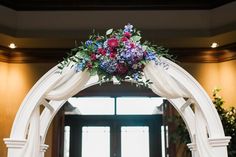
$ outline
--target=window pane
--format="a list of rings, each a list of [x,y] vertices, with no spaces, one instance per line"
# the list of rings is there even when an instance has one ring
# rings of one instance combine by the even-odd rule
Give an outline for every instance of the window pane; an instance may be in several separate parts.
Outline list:
[[[163,98],[157,97],[121,97],[117,98],[117,114],[120,115],[136,115],[134,114],[143,115],[162,114],[162,108]]]
[[[70,147],[70,126],[65,126],[64,129],[64,157],[69,157],[70,155],[69,151]]]
[[[169,141],[168,143],[169,139],[168,135],[169,137],[168,132],[168,126],[165,126],[166,127],[164,128],[164,126],[162,126],[161,127],[161,136],[162,150],[162,157],[164,157],[168,156],[168,152],[165,151],[169,148]],[[165,130],[163,129],[166,129],[167,130]]]
[[[83,127],[82,130],[82,157],[97,157],[95,156],[102,157],[110,157],[110,127]]]
[[[149,157],[149,127],[145,126],[140,127],[136,127],[130,126],[132,127],[121,127],[121,157]]]
[[[67,101],[74,107],[76,107],[76,109],[72,113],[76,114],[89,115],[114,115],[114,98],[106,97],[81,97],[77,98],[71,98]]]

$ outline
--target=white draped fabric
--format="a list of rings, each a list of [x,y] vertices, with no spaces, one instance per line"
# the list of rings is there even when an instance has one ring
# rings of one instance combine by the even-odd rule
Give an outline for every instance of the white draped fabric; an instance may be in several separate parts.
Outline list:
[[[162,65],[163,64],[157,64],[153,61],[152,61],[146,65],[143,71],[146,79],[150,79],[150,80],[153,84],[150,85],[150,87],[154,93],[162,97],[164,97],[170,99],[184,97],[188,97],[188,93],[187,90],[172,77],[167,73]]]
[[[76,72],[74,68],[73,68],[68,71],[69,75],[63,74],[64,78],[63,76],[53,87],[46,95],[45,98],[51,100],[65,100],[71,97],[77,93],[81,90],[82,90],[88,81],[90,77],[90,75],[88,71],[84,71]]]
[[[46,93],[45,98],[51,100],[65,100],[71,97],[83,89],[88,80],[89,80],[90,76],[89,72],[86,71],[76,72],[74,68],[70,68],[63,72],[57,80],[56,83],[49,87],[49,91]],[[27,156],[37,157],[37,156],[40,152],[40,131],[39,133],[40,128],[39,123],[40,125],[40,118],[39,107],[35,109],[35,110],[31,117],[27,141],[23,149],[22,156],[23,157]]]
[[[195,140],[197,141],[195,141],[198,152],[197,151],[198,155],[198,156],[203,157],[213,157],[217,155],[214,155],[211,151],[207,151],[210,150],[208,142],[207,132],[206,128],[207,129],[205,125],[203,125],[205,120],[204,118],[203,120],[203,116],[202,113],[201,113],[199,108],[195,110],[195,115],[196,119],[195,126],[196,130],[195,128],[196,133]]]
[[[40,152],[40,144],[41,146],[40,137],[40,112],[39,108],[36,108],[36,109],[33,113],[31,117],[30,125],[28,133],[27,141],[25,145],[21,154],[21,157],[28,157],[32,156],[33,157],[37,157]]]

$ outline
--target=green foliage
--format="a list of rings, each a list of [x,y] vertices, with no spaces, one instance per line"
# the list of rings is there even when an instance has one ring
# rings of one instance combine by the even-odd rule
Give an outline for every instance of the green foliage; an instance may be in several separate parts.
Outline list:
[[[236,109],[235,107],[231,107],[228,109],[224,109],[223,106],[224,102],[222,98],[218,94],[220,91],[220,89],[214,89],[213,92],[213,102],[215,105],[218,112],[224,128],[225,134],[227,136],[231,136],[231,142],[229,143],[228,150],[229,157],[235,157],[236,155]]]
[[[170,122],[177,125],[175,127],[175,132],[172,133],[170,137],[172,142],[177,143],[186,144],[190,143],[190,139],[188,131],[184,122],[183,123],[183,119],[179,116],[174,116],[174,117],[170,119]]]

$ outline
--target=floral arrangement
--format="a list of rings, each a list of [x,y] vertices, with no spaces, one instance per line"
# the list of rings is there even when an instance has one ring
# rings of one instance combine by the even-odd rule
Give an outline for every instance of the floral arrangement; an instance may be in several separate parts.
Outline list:
[[[93,33],[86,42],[82,42],[81,46],[77,46],[71,50],[71,52],[67,58],[63,61],[59,67],[61,69],[70,64],[71,65],[76,66],[76,71],[81,71],[88,70],[91,75],[98,75],[101,82],[110,81],[115,77],[119,82],[127,79],[132,80],[139,85],[147,85],[151,83],[149,80],[144,81],[142,80],[143,74],[143,69],[149,61],[155,61],[157,64],[159,56],[164,56],[169,58],[168,51],[162,47],[159,47],[150,43],[151,42],[146,41],[142,43],[140,31],[136,30],[130,23],[123,28],[116,31],[112,29],[107,30],[105,36]]]

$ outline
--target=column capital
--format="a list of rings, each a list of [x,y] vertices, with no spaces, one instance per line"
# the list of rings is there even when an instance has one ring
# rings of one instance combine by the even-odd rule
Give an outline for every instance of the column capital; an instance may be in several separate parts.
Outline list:
[[[231,137],[229,136],[224,136],[226,137],[218,138],[210,138],[208,139],[209,143],[212,147],[223,147],[228,145],[230,141]]]
[[[16,139],[4,138],[3,140],[7,147],[8,148],[20,148],[24,147],[24,146],[26,142],[26,140],[24,139]]]
[[[186,145],[188,146],[188,148],[192,151],[196,151],[196,144],[194,143],[190,143]]]
[[[45,153],[49,147],[49,145],[43,144],[41,144],[40,149],[40,151]]]

